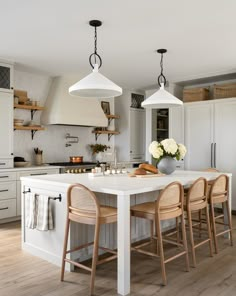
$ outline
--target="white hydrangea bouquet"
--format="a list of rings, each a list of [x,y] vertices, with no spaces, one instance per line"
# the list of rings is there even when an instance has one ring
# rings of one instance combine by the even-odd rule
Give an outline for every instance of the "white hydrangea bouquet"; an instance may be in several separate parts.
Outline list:
[[[187,151],[186,147],[182,144],[177,144],[175,140],[170,138],[171,139],[165,139],[160,142],[154,141],[149,145],[149,151],[150,153],[153,157],[155,159],[159,162],[161,159],[167,156],[174,158],[177,160],[180,160],[184,158]]]

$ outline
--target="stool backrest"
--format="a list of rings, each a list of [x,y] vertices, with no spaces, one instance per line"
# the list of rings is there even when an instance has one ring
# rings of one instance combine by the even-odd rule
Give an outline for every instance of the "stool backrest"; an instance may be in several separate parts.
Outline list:
[[[174,209],[174,208],[178,207],[183,209],[183,187],[181,183],[177,182],[172,182],[163,189],[157,199],[157,201],[156,206],[158,211],[160,208],[168,210]]]
[[[222,174],[214,180],[211,187],[209,196],[211,200],[212,199],[216,199],[227,198],[228,196],[228,190],[229,178],[227,175],[223,174]]]
[[[192,184],[188,191],[187,198],[186,197],[187,204],[193,202],[195,203],[199,201],[199,202],[203,201],[207,203],[207,181],[205,178],[201,177],[200,177]]]
[[[96,196],[93,192],[83,185],[81,184],[73,184],[68,188],[67,195],[67,203],[68,211],[74,214],[82,215],[95,216],[100,215],[100,206]]]

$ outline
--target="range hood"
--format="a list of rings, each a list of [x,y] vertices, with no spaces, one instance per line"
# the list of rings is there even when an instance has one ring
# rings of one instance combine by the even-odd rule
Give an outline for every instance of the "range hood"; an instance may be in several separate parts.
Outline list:
[[[48,97],[45,104],[45,109],[42,113],[41,118],[41,123],[45,125],[60,125],[72,125],[100,127],[104,127],[108,126],[108,120],[101,107],[101,105],[98,99],[90,98],[84,98],[72,96],[68,93],[69,86],[70,87],[78,77],[75,79],[68,77],[61,76],[53,78],[51,86]]]

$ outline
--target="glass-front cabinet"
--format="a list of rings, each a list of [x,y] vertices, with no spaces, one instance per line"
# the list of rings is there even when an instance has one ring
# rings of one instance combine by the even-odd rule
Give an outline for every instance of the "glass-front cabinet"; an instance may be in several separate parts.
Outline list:
[[[169,109],[153,109],[152,112],[153,112],[152,117],[152,141],[157,141],[159,142],[169,137]]]
[[[0,91],[5,92],[13,92],[13,65],[11,64],[4,63],[0,62]]]

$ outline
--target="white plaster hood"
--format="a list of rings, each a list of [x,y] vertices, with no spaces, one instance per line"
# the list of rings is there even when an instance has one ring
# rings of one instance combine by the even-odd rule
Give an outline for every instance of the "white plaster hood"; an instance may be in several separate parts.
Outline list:
[[[99,100],[92,98],[82,98],[75,96],[71,96],[68,92],[69,87],[73,84],[76,79],[69,77],[60,76],[53,78],[51,86],[48,97],[45,104],[45,109],[42,113],[41,118],[41,123],[47,125],[53,124],[70,125],[89,126],[93,126],[104,127],[108,125],[108,121],[101,107]]]

